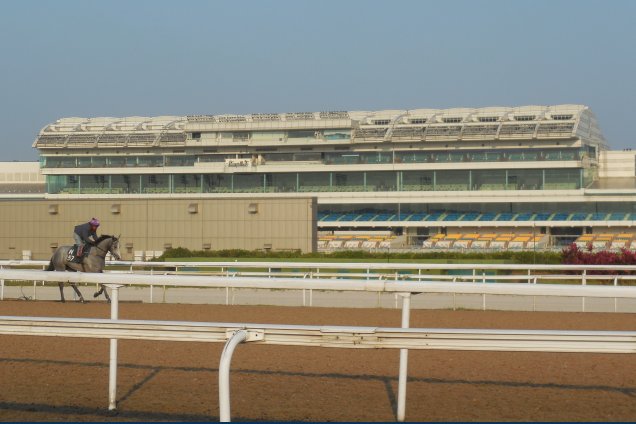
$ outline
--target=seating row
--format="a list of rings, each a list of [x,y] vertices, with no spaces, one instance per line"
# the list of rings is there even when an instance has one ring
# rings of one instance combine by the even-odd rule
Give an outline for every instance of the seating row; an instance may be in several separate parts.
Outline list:
[[[519,234],[513,233],[462,233],[442,234],[440,233],[423,241],[422,248],[441,249],[524,249],[541,248],[547,246],[547,238],[545,234],[531,234],[523,233]]]
[[[391,247],[391,243],[396,239],[396,235],[376,235],[371,234],[367,235],[328,235],[320,236],[318,240],[317,247],[320,249],[386,249]]]
[[[453,212],[443,213],[404,213],[400,214],[388,213],[327,213],[319,213],[318,218],[320,222],[383,221],[496,221],[514,221],[518,222],[543,221],[623,221],[636,220],[636,213],[586,213],[582,212],[568,213],[493,213],[461,212],[457,213]]]
[[[636,234],[630,233],[595,233],[591,234],[586,234],[579,237],[575,240],[575,244],[581,249],[586,249],[591,246],[593,250],[601,250],[612,249],[616,250],[621,249],[636,249]]]

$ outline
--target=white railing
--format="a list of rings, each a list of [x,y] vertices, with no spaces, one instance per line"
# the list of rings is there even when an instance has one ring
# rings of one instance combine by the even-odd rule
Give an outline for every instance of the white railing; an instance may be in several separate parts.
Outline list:
[[[188,275],[163,275],[107,273],[53,272],[34,270],[5,269],[0,269],[0,280],[3,285],[5,280],[101,284],[115,284],[133,286],[166,286],[226,288],[275,289],[298,290],[309,289],[320,290],[407,293],[438,293],[549,296],[614,298],[619,297],[632,298],[636,297],[636,286],[600,285],[535,284],[502,283],[494,284],[449,282],[439,281],[406,281],[398,279],[373,279],[363,280],[357,279],[309,278],[303,279],[287,277],[277,277],[267,278],[260,276],[241,278],[230,276]]]
[[[368,280],[318,278],[306,279],[273,277],[269,278],[258,277],[244,278],[202,275],[169,275],[123,274],[111,272],[103,274],[77,273],[62,273],[28,270],[0,269],[0,280],[4,286],[4,280],[16,280],[106,284],[113,288],[112,318],[116,320],[118,311],[118,288],[127,285],[202,287],[281,289],[308,289],[350,291],[392,292],[400,295],[404,298],[402,324],[405,329],[409,326],[410,293],[423,293],[485,294],[501,294],[545,296],[605,297],[621,297],[632,298],[636,297],[636,287],[515,284],[506,283],[494,284],[464,283],[454,283],[434,281],[422,282],[414,282],[395,280]],[[401,351],[400,376],[398,407],[406,396],[404,396],[406,377],[406,350]],[[111,340],[111,357],[116,355],[116,340]]]
[[[427,279],[474,282],[491,282],[510,281],[534,283],[554,282],[556,280],[584,284],[591,279],[618,285],[627,282],[636,282],[636,265],[585,265],[503,264],[420,264],[394,262],[378,263],[299,262],[243,262],[233,261],[199,262],[180,261],[168,262],[107,261],[107,269],[123,272],[127,269],[129,273],[170,274],[178,274],[221,275],[239,277],[254,277],[329,278],[366,279],[383,279],[418,280]],[[43,269],[48,265],[48,261],[0,260],[0,268],[17,268]],[[467,274],[451,274],[458,271],[465,271]],[[605,274],[596,274],[600,271]]]
[[[586,298],[614,298],[614,312],[618,311],[618,298],[634,298],[636,286],[617,285],[618,278],[627,276],[613,276],[613,285],[586,284],[587,278],[597,278],[597,276],[578,276],[583,279],[582,285],[560,284],[536,284],[536,280],[525,280],[525,284],[505,282],[499,282],[495,284],[483,284],[490,281],[511,281],[505,278],[494,280],[491,275],[475,277],[473,282],[461,282],[440,278],[444,276],[432,276],[427,280],[424,275],[417,279],[405,280],[393,273],[380,275],[363,279],[349,278],[351,274],[342,274],[337,278],[327,278],[310,275],[305,278],[287,277],[276,277],[277,274],[244,276],[238,277],[233,273],[218,275],[200,273],[182,275],[122,273],[112,271],[101,274],[79,273],[61,273],[22,269],[10,269],[0,267],[0,300],[4,300],[5,280],[30,281],[33,285],[33,299],[36,300],[36,287],[38,282],[67,282],[85,284],[120,284],[129,286],[148,287],[150,292],[149,302],[153,303],[153,288],[160,287],[165,292],[169,287],[184,288],[210,288],[225,289],[225,304],[233,304],[230,294],[234,289],[264,289],[297,290],[302,291],[302,306],[307,305],[305,292],[309,292],[309,306],[313,306],[313,290],[340,291],[359,291],[382,293],[436,293],[453,294],[453,308],[456,295],[482,295],[482,309],[487,310],[486,299],[487,295],[533,296],[533,311],[537,296],[581,297],[581,311],[586,309]],[[557,275],[552,275],[554,281],[559,280]],[[395,297],[395,308],[399,307]]]
[[[409,328],[410,295],[414,293],[439,293],[470,294],[495,295],[507,294],[512,295],[615,298],[636,298],[636,286],[582,286],[562,285],[514,284],[506,283],[494,284],[438,282],[440,281],[416,282],[393,280],[339,280],[319,278],[311,279],[250,277],[246,278],[200,275],[153,275],[143,274],[50,272],[35,270],[0,269],[0,280],[3,288],[5,280],[37,281],[102,284],[109,286],[112,290],[111,319],[118,319],[119,287],[145,285],[154,286],[158,285],[163,286],[167,285],[189,287],[272,289],[298,289],[395,293],[403,298],[402,311],[402,328]],[[407,348],[401,348],[398,387],[398,419],[402,422],[404,415],[406,386]],[[116,380],[116,369],[115,365],[117,353],[117,339],[111,338],[111,379]],[[114,393],[111,399],[111,407],[114,408]]]
[[[445,329],[322,326],[278,325],[238,323],[216,323],[88,319],[44,317],[22,317],[0,316],[0,335],[15,335],[73,337],[111,339],[111,349],[109,383],[109,409],[115,409],[117,356],[112,343],[118,339],[212,342],[226,342],[219,366],[219,400],[220,422],[230,422],[230,396],[229,373],[231,358],[234,348],[240,343],[347,348],[381,348],[400,349],[405,352],[409,349],[473,350],[486,351],[580,352],[607,353],[636,353],[636,331],[575,331],[519,330]],[[398,401],[398,421],[404,421],[406,377],[404,381],[404,395]],[[400,375],[407,370],[400,368]]]

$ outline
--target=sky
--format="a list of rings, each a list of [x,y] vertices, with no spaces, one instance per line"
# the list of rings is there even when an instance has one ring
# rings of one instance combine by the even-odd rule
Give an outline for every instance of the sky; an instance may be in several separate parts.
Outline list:
[[[31,145],[42,127],[62,117],[133,116],[274,113],[301,111],[399,109],[577,104],[588,105],[595,114],[611,150],[636,147],[636,132],[631,126],[636,89],[636,1],[537,0],[529,1],[320,0],[150,1],[67,1],[3,0],[0,9],[0,161],[36,161],[39,154]]]

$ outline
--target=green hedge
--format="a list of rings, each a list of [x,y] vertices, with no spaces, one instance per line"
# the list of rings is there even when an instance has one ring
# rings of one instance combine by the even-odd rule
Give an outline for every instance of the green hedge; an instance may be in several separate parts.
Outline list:
[[[177,259],[182,258],[229,258],[233,259],[244,258],[273,259],[330,259],[385,260],[389,259],[414,260],[455,260],[469,262],[473,260],[485,261],[494,260],[517,264],[562,264],[562,257],[560,252],[506,251],[486,253],[472,252],[405,252],[396,253],[380,252],[374,253],[363,251],[339,251],[328,253],[305,253],[286,251],[267,252],[260,250],[251,251],[235,249],[214,251],[208,250],[191,251],[180,247],[165,251],[161,257],[154,259],[158,261],[165,261],[165,258]]]

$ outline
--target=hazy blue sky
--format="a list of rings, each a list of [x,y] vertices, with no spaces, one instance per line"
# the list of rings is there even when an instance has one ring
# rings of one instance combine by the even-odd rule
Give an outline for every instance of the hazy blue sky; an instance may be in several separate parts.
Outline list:
[[[612,149],[635,147],[634,106],[636,99],[636,1],[346,1],[19,1],[0,1],[0,161],[38,159],[32,143],[41,127],[59,118],[73,116],[141,116],[339,110],[362,110],[540,105],[575,103],[591,106]]]

